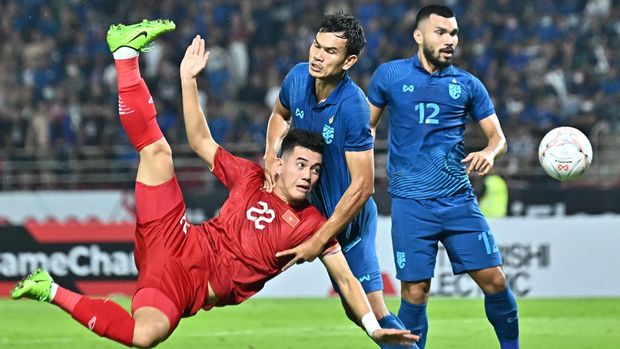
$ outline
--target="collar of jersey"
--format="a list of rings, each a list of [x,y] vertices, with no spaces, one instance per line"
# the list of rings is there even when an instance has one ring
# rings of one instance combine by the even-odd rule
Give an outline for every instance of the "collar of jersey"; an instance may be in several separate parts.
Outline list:
[[[424,72],[426,74],[433,76],[444,76],[448,75],[452,72],[453,68],[452,64],[445,68],[439,71],[432,74],[428,73],[425,69],[421,64],[418,56],[417,54],[412,57],[412,58],[414,66],[419,70]]]
[[[295,206],[291,204],[285,200],[280,197],[274,192],[267,193],[264,189],[260,189],[262,190],[266,193],[272,197],[273,197],[278,201],[284,205],[290,210],[297,214],[298,213],[305,208],[310,204],[307,198],[301,205]]]
[[[320,108],[324,107],[328,105],[333,105],[338,103],[340,99],[340,96],[348,84],[351,79],[346,71],[342,79],[330,94],[326,100],[320,103],[316,103],[316,106]],[[315,77],[310,79],[311,86],[310,90],[316,102]]]

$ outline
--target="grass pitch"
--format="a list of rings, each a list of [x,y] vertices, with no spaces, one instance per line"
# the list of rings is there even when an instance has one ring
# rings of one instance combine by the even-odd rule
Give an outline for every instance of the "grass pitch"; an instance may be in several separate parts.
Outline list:
[[[297,349],[314,348],[378,348],[366,337],[365,333],[347,320],[337,299],[254,299],[238,306],[221,308],[207,312],[201,311],[194,317],[182,320],[178,328],[166,342],[160,344],[157,348],[226,348],[261,349],[284,348]],[[577,348],[607,349],[620,348],[620,298],[608,299],[519,299],[521,336],[521,347],[530,349]],[[122,346],[108,340],[100,338],[73,321],[70,316],[53,306],[32,301],[13,301],[5,298],[0,301],[0,348],[43,348],[47,349],[118,348]],[[430,328],[427,349],[457,348],[461,349],[498,348],[494,333],[485,316],[482,299],[452,299],[432,298],[429,307]],[[388,299],[388,307],[395,313],[398,308],[398,299]],[[129,307],[129,299],[118,299],[123,306]]]

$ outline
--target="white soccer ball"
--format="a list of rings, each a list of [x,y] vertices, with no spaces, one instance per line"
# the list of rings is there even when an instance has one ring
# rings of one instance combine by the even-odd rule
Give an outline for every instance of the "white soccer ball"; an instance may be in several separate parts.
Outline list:
[[[548,132],[543,138],[539,146],[538,152],[540,164],[546,173],[555,179],[562,181],[566,181],[575,179],[583,175],[590,166],[593,158],[592,146],[588,139],[582,132],[575,128],[571,127],[557,127]]]

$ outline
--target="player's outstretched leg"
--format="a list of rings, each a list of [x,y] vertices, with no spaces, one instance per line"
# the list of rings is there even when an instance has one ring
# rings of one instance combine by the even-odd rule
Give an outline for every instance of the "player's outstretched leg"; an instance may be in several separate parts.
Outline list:
[[[10,295],[13,299],[28,298],[57,305],[68,313],[76,320],[97,334],[108,338],[128,346],[132,346],[135,322],[129,313],[117,304],[111,301],[86,297],[63,288],[55,283],[49,273],[41,269],[37,269],[23,279],[11,290]]]
[[[124,130],[134,148],[140,152],[140,162],[138,170],[137,181],[143,184],[152,186],[162,184],[170,180],[174,175],[172,163],[172,153],[169,145],[165,140],[156,120],[156,111],[153,99],[139,71],[138,56],[140,52],[147,51],[150,44],[162,34],[174,30],[176,25],[171,21],[165,20],[145,20],[139,23],[131,25],[112,25],[107,32],[107,42],[114,57],[117,74],[119,101],[119,117]]]
[[[153,100],[140,74],[138,62],[138,54],[147,50],[150,44],[160,35],[175,29],[175,23],[165,20],[155,20],[149,21],[145,20],[139,23],[131,25],[125,25],[119,24],[110,26],[106,37],[108,45],[115,59],[119,96],[119,114],[123,128],[127,134],[132,145],[139,151],[148,145],[163,137],[155,119],[156,111]]]

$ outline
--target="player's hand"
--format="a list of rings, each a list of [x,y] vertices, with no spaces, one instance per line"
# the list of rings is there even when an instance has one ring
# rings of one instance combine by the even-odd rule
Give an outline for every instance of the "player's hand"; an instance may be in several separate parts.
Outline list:
[[[265,179],[264,180],[263,189],[268,192],[272,192],[272,191],[275,186],[276,181],[278,177],[277,170],[279,159],[274,156],[264,156],[264,175]]]
[[[483,176],[489,173],[493,169],[494,163],[495,155],[492,151],[482,150],[483,151],[473,152],[468,154],[461,162],[465,163],[469,162],[469,165],[466,171],[467,175],[473,172],[478,172],[479,176]]]
[[[373,340],[386,344],[394,344],[406,347],[408,347],[412,345],[420,339],[418,335],[411,334],[409,330],[389,329],[378,329],[373,332],[372,337]]]
[[[205,52],[205,41],[200,35],[196,35],[187,49],[180,65],[180,79],[193,79],[206,67],[208,60],[209,52]]]
[[[279,258],[289,256],[294,256],[282,269],[283,272],[295,264],[300,264],[306,262],[311,262],[319,256],[322,252],[324,248],[323,244],[314,236],[294,248],[283,251],[277,252],[275,256]]]

